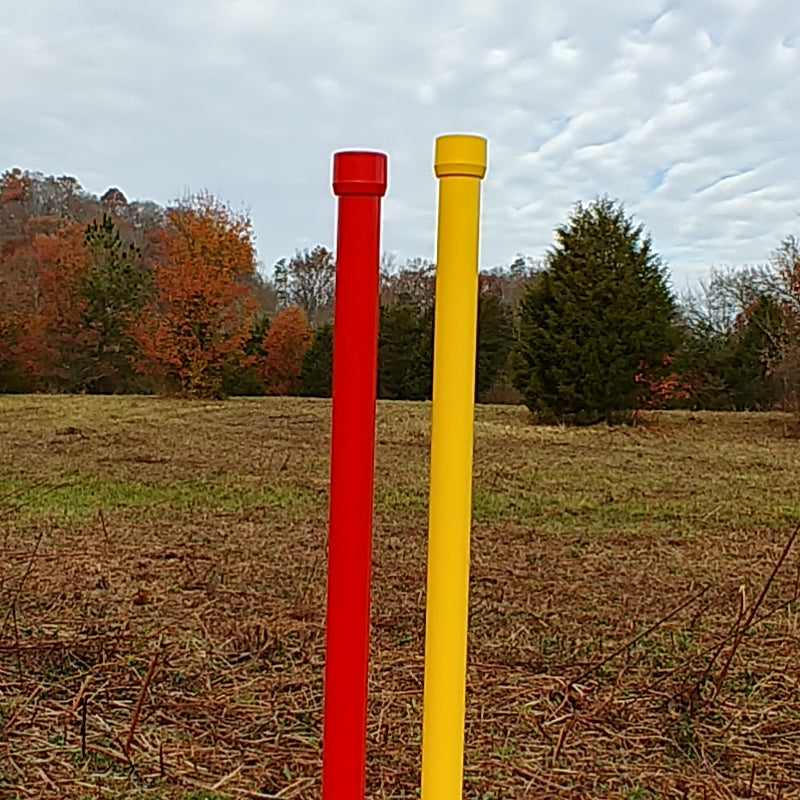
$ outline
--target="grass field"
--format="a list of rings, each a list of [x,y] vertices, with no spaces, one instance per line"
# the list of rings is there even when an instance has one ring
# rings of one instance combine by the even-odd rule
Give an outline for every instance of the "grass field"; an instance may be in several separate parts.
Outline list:
[[[321,400],[247,399],[205,404],[138,398],[0,396],[0,798],[316,798],[319,792],[324,623],[329,403]],[[654,413],[639,427],[572,429],[532,426],[522,408],[486,406],[477,409],[465,796],[471,798],[800,798],[800,545],[792,540],[800,515],[800,445],[788,417],[777,414]],[[429,404],[379,403],[368,783],[369,798],[412,798],[419,792]]]

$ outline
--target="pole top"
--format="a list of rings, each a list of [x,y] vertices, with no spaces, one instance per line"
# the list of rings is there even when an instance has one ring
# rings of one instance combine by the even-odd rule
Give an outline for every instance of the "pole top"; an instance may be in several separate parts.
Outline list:
[[[384,196],[387,186],[387,157],[384,153],[363,151],[342,151],[334,154],[333,165],[333,190],[336,196],[348,195]]]
[[[436,143],[434,169],[437,177],[456,176],[474,177],[480,179],[485,176],[487,164],[487,140],[483,137],[471,135],[448,135],[437,137]]]

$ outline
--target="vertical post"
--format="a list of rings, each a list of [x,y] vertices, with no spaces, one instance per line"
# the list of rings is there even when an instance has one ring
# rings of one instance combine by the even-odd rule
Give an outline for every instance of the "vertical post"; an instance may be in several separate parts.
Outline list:
[[[486,139],[473,136],[446,136],[436,139],[435,174],[440,179],[437,252],[431,460],[422,763],[422,800],[458,800],[462,797],[463,773],[473,438],[477,314],[480,183],[486,172]]]
[[[328,565],[327,616],[323,753],[323,800],[361,800],[365,792],[366,724],[369,638],[378,319],[381,200],[387,186],[387,157],[381,153],[345,152],[334,154],[333,191],[339,197],[335,301]]]

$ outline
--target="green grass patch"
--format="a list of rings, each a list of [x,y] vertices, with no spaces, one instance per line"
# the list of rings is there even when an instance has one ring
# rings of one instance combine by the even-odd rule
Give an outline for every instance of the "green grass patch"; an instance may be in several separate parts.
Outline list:
[[[73,522],[103,512],[137,509],[144,511],[155,511],[166,508],[183,511],[222,512],[235,512],[258,507],[276,508],[288,513],[304,515],[322,503],[318,492],[296,486],[267,485],[256,488],[231,484],[212,484],[189,481],[160,484],[112,479],[94,476],[75,475],[64,479],[63,484],[53,483],[42,484],[18,479],[0,480],[0,514],[7,518],[28,521],[44,519]]]

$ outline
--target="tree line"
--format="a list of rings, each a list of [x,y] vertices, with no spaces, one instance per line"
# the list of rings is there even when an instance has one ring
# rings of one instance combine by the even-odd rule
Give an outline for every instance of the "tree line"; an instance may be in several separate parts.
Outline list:
[[[115,188],[97,199],[70,177],[48,177],[15,169],[0,176],[0,392],[152,393],[217,398],[233,395],[331,395],[335,254],[321,245],[278,261],[268,279],[257,265],[251,219],[205,192],[164,207],[129,201]],[[476,400],[490,402],[524,402],[541,420],[587,423],[625,419],[643,408],[686,407],[736,410],[797,407],[800,381],[800,246],[793,236],[781,242],[767,264],[743,270],[715,271],[695,294],[677,298],[669,285],[666,268],[645,231],[617,202],[601,198],[577,205],[541,263],[522,257],[507,266],[483,272],[479,280]],[[421,400],[431,398],[436,265],[421,258],[399,265],[386,255],[381,266],[381,298],[378,371],[380,398]]]

